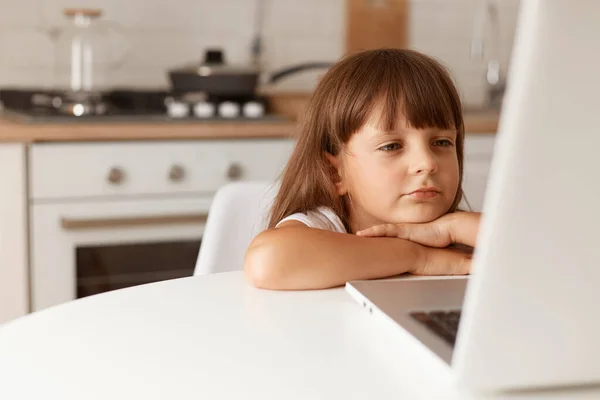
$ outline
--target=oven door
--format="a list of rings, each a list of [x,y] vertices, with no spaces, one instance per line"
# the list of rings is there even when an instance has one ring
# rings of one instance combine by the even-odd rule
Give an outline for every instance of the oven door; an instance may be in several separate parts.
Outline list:
[[[32,312],[78,298],[131,286],[192,275],[205,223],[212,197],[191,196],[177,199],[155,199],[107,201],[48,202],[37,202],[31,206],[31,296]]]

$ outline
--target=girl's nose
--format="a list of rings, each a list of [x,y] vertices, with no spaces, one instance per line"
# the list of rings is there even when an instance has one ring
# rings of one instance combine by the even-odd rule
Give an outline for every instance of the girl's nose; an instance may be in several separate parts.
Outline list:
[[[438,168],[438,164],[435,156],[432,151],[428,149],[418,150],[415,149],[411,165],[411,173],[415,175],[432,174],[436,172]]]

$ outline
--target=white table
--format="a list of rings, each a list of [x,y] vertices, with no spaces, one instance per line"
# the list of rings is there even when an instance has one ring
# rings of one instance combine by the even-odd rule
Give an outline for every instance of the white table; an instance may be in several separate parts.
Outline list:
[[[262,399],[431,399],[480,398],[457,392],[449,380],[433,374],[413,359],[403,348],[390,324],[374,318],[352,301],[343,289],[306,292],[274,292],[255,289],[246,284],[240,272],[180,279],[126,289],[83,299],[37,313],[0,327],[0,399]],[[514,396],[509,399],[542,398],[600,399],[600,388],[572,392],[551,392]]]

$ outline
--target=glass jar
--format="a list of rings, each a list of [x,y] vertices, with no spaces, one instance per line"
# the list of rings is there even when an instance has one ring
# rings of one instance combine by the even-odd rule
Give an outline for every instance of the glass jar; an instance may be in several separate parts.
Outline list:
[[[48,33],[54,44],[54,75],[55,89],[74,94],[90,94],[105,89],[108,84],[109,73],[122,64],[128,52],[129,46],[129,40],[123,28],[117,23],[100,19],[103,10],[97,9],[65,9],[64,14],[71,22],[65,26],[48,29]]]

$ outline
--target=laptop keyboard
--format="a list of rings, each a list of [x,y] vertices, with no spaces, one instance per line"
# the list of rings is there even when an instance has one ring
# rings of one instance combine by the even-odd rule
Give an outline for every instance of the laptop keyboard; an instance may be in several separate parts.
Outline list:
[[[441,337],[453,347],[454,347],[461,314],[460,310],[448,310],[444,311],[413,312],[409,314],[412,317],[426,326],[432,331]]]

